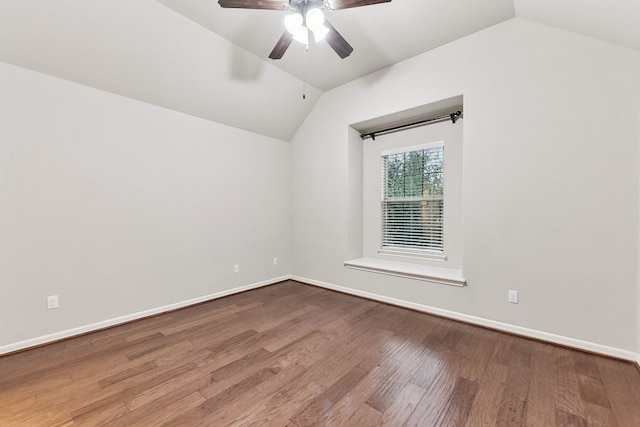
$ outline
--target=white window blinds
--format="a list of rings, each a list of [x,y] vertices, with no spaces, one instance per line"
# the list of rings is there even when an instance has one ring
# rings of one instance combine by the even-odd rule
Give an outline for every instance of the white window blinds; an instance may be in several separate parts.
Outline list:
[[[444,250],[443,233],[444,189],[444,142],[439,142],[421,146],[408,148],[403,151],[382,152],[382,249],[443,254]]]

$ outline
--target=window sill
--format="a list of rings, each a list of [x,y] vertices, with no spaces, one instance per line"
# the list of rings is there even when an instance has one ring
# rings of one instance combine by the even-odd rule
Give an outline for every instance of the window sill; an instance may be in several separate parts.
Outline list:
[[[348,268],[401,277],[426,281],[445,285],[461,287],[466,286],[466,281],[462,274],[462,270],[421,265],[368,258],[361,258],[352,260],[345,261],[344,265]]]
[[[404,251],[389,249],[379,249],[378,252],[379,254],[384,255],[399,257],[418,259],[428,260],[435,261],[439,261],[443,262],[447,260],[446,255],[426,252],[418,252]]]

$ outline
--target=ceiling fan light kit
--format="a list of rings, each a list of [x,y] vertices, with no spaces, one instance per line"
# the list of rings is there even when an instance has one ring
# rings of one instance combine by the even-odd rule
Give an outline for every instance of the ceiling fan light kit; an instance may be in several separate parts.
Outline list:
[[[349,56],[354,49],[325,18],[323,10],[330,11],[390,2],[391,0],[255,0],[218,0],[219,5],[224,8],[234,8],[280,10],[286,10],[291,11],[284,17],[285,31],[268,57],[275,60],[281,59],[293,40],[297,41],[305,45],[309,45],[309,30],[312,32],[316,43],[324,39],[335,52],[343,59]]]
[[[329,28],[324,25],[324,14],[320,8],[312,8],[306,12],[305,21],[307,27],[313,32],[316,43],[324,38],[329,32]]]
[[[304,26],[303,18],[301,14],[297,12],[286,15],[284,21],[286,30],[293,36],[293,39],[304,44],[308,44],[308,30],[306,26]]]
[[[293,39],[303,44],[308,45],[309,43],[309,30],[311,30],[314,35],[314,39],[316,43],[323,39],[329,32],[329,28],[324,25],[324,13],[318,8],[314,8],[307,11],[304,18],[301,12],[295,11],[285,16],[284,20],[286,29],[293,37]]]

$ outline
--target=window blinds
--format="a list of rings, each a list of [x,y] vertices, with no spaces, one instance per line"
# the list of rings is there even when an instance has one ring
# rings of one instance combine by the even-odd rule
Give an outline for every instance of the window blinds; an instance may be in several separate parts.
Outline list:
[[[444,144],[441,142],[412,148],[407,151],[382,153],[383,192],[382,197],[382,249],[435,253],[442,254],[444,250],[443,221],[444,204]]]

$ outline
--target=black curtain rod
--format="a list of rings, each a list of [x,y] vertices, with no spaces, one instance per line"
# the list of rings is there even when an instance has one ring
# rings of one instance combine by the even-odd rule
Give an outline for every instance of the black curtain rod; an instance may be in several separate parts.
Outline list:
[[[461,117],[462,113],[461,111],[457,111],[452,113],[419,121],[417,122],[401,125],[368,133],[363,133],[360,135],[363,140],[370,138],[375,140],[375,136],[389,133],[408,128],[416,127],[436,122],[447,120],[451,120],[455,124],[457,120]]]

